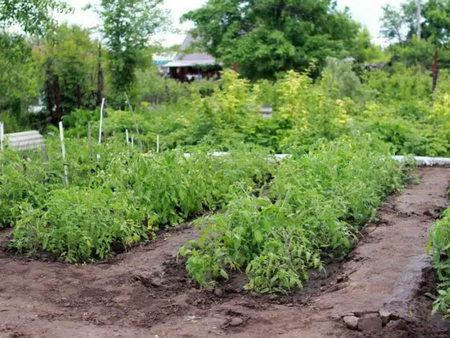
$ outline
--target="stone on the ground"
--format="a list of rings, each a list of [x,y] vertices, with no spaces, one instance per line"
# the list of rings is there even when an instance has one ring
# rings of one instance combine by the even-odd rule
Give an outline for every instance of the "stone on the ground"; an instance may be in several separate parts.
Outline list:
[[[358,326],[358,321],[359,319],[355,316],[345,316],[343,317],[344,323],[345,323],[347,328],[353,330],[357,330]]]
[[[379,317],[379,313],[377,312],[368,312],[370,313],[366,313],[361,316],[361,317],[366,318],[374,318]]]
[[[234,317],[234,319],[233,317],[229,323],[230,326],[234,327],[242,325],[244,321],[243,320],[243,319],[238,317]]]
[[[391,316],[391,313],[389,311],[385,310],[380,310],[379,315],[382,321],[383,326],[387,325],[390,320]]]
[[[387,324],[385,329],[391,331],[403,331],[407,329],[407,323],[403,320],[394,320],[396,321],[391,321]]]
[[[222,297],[223,293],[223,291],[221,289],[217,288],[214,290],[214,295],[218,297]]]
[[[377,317],[363,317],[358,319],[358,330],[359,330],[363,332],[379,332],[381,331],[383,327],[381,318]]]
[[[214,288],[213,286],[207,286],[203,289],[207,292],[213,293],[215,289]]]

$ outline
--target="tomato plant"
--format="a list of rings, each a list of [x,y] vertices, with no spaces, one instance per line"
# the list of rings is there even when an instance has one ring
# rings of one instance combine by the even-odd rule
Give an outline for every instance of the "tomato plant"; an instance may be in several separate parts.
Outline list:
[[[368,218],[373,217],[376,209],[387,195],[403,187],[406,176],[399,165],[389,158],[388,148],[381,144],[371,144],[371,140],[359,139],[347,139],[331,143],[320,143],[307,154],[299,155],[284,160],[277,169],[266,196],[244,195],[238,194],[230,201],[223,214],[208,217],[196,223],[202,233],[200,241],[187,243],[179,252],[188,258],[187,268],[192,277],[201,285],[215,284],[217,280],[228,278],[228,271],[234,269],[245,270],[249,277],[248,288],[264,293],[286,291],[303,286],[301,281],[308,278],[307,269],[323,269],[326,262],[335,259],[343,259],[356,241],[358,230]]]

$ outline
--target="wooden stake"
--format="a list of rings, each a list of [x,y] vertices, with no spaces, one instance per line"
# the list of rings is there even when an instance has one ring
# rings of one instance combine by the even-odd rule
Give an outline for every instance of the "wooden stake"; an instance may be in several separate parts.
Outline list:
[[[80,142],[80,132],[77,132],[77,141]]]
[[[237,73],[238,73],[239,67],[239,65],[237,61],[233,62],[233,70]]]
[[[105,145],[106,145],[107,141],[107,135],[106,131],[103,131],[103,137]]]
[[[27,167],[26,163],[27,163],[29,158],[28,157],[26,154],[23,154],[22,156],[23,162],[22,160],[23,168],[23,172],[25,176],[27,172]]]
[[[437,86],[438,78],[438,62],[439,56],[438,51],[436,48],[434,59],[433,74],[432,88],[432,92],[434,95]]]
[[[105,97],[104,99],[103,97],[100,111],[100,116],[99,133],[99,139],[98,143],[101,144],[102,131],[103,115],[103,110],[105,101]]]
[[[115,130],[114,132],[113,130],[113,136],[115,139],[116,134]]]
[[[70,184],[69,183],[68,176],[68,168],[66,164],[65,165],[66,157],[66,153],[64,141],[64,136],[63,123],[61,122],[59,122],[60,138],[61,142],[62,156],[64,164],[64,180],[66,185]]]
[[[131,140],[131,144],[133,148],[134,146],[134,138],[132,135]]]
[[[129,139],[129,134],[127,128],[126,130],[126,140],[127,146],[128,146],[130,142]]]
[[[91,128],[91,121],[89,121],[88,124],[88,144],[90,151],[91,161],[93,158],[93,150],[92,145]]]
[[[98,69],[97,90],[96,97],[97,95],[96,103],[96,107],[101,106],[103,92],[104,86],[104,80],[102,64],[102,48],[101,44],[99,44],[98,57]]]
[[[159,153],[160,146],[160,142],[159,135],[157,135],[157,153]]]

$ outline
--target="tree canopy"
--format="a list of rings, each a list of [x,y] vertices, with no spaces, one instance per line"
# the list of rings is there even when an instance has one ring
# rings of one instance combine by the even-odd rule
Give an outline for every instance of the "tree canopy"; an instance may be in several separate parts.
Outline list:
[[[327,56],[341,57],[352,56],[355,47],[354,43],[361,26],[351,18],[347,10],[339,10],[334,0],[209,0],[205,6],[184,15],[183,20],[191,20],[197,25],[192,34],[201,37],[201,46],[230,67],[235,62],[239,63],[240,71],[249,78],[274,78],[276,73],[294,69],[300,70],[308,67],[312,61],[324,62]]]
[[[149,37],[157,32],[160,28],[164,27],[168,20],[166,11],[160,6],[163,0],[102,0],[99,13],[103,21],[102,31],[109,51],[109,63],[111,74],[111,82],[114,93],[114,96],[123,96],[124,92],[130,92],[135,81],[135,71],[138,64],[141,53],[149,44]]]
[[[77,86],[80,85],[82,92],[82,106],[87,108],[95,105],[93,93],[97,79],[94,76],[98,59],[98,42],[91,39],[89,30],[76,25],[70,26],[65,24],[58,27],[55,31],[51,39],[44,40],[38,47],[40,56],[42,60],[45,79],[47,83],[57,77],[60,84],[61,108],[66,115],[78,107],[77,102]],[[53,101],[48,97],[50,93],[47,90],[45,94],[47,103]]]
[[[22,108],[22,104],[25,100],[36,97],[37,81],[37,72],[33,64],[32,48],[27,40],[22,36],[15,34],[0,33],[0,86],[2,94],[0,98],[0,110],[12,112],[18,116]]]
[[[382,24],[381,35],[391,42],[407,43],[411,42],[417,31],[417,4],[416,0],[408,0],[398,8],[388,5],[383,7],[384,13],[381,20]],[[421,14],[422,18],[421,23],[421,37],[436,45],[445,46],[450,40],[450,0],[428,0],[421,3]]]
[[[66,12],[70,10],[70,7],[64,2],[60,0],[8,0],[0,2],[0,27],[3,28],[17,24],[27,33],[42,34],[50,27],[54,25],[54,19],[52,16],[53,11],[62,12]]]

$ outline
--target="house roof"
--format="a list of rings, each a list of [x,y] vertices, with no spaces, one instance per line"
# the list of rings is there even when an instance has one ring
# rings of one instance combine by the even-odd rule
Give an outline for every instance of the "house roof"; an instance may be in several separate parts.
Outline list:
[[[164,65],[175,60],[176,56],[176,54],[175,53],[171,53],[169,54],[153,55],[153,63],[158,67],[164,67]]]
[[[177,55],[173,61],[166,64],[165,67],[169,68],[178,67],[203,66],[214,65],[219,65],[215,58],[209,54],[205,53],[194,53],[188,54],[182,53],[189,49],[193,43],[200,40],[192,37],[192,35],[188,34],[182,44],[180,48],[182,52],[177,54]]]
[[[204,66],[217,65],[221,65],[214,60],[213,61],[209,60],[181,60],[179,61],[173,61],[168,63],[163,66],[165,67],[170,68],[187,67]]]

